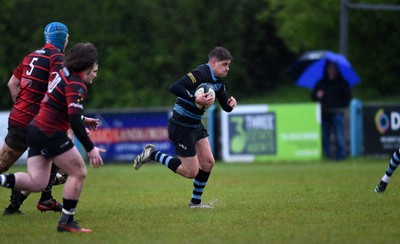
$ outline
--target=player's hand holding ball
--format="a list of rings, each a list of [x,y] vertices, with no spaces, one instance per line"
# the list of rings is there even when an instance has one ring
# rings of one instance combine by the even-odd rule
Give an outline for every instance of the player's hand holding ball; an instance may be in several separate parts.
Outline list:
[[[212,90],[212,85],[208,83],[201,83],[197,88],[195,94],[196,99],[195,100],[196,106],[200,109],[204,110],[207,109],[212,106],[212,105],[215,101],[215,93],[213,89]]]

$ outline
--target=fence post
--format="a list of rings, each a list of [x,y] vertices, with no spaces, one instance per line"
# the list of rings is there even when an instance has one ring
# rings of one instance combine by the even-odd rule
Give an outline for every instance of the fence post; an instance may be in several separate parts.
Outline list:
[[[214,117],[215,111],[217,107],[213,104],[207,111],[207,130],[209,135],[209,139],[210,145],[213,155],[215,155],[215,147],[214,143],[215,139],[214,120]]]
[[[352,99],[350,105],[350,152],[352,157],[359,156],[361,156],[363,152],[363,133],[362,112],[362,104],[360,100],[356,99]]]

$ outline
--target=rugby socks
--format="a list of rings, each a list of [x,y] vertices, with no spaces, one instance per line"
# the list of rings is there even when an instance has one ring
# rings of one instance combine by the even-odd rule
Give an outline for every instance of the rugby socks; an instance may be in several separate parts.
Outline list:
[[[400,155],[399,150],[396,150],[393,154],[391,158],[390,162],[384,176],[382,177],[382,181],[386,182],[387,183],[389,182],[390,178],[394,172],[397,168],[400,163]]]
[[[47,186],[45,190],[43,192],[42,190],[41,196],[39,202],[44,203],[50,203],[53,198],[52,195],[52,188],[57,171],[58,171],[58,168],[53,162],[50,174],[50,178]]]
[[[9,188],[13,189],[15,186],[15,175],[13,174],[1,174],[0,177],[0,186]]]
[[[19,205],[22,205],[25,200],[26,200],[28,196],[24,194],[21,192],[19,192],[19,203],[18,201]]]
[[[6,180],[6,176],[4,175],[0,175],[0,186],[5,186]]]
[[[203,192],[207,182],[210,175],[210,172],[206,172],[199,169],[199,171],[196,177],[194,178],[193,183],[194,186],[192,194],[191,202],[194,204],[200,204],[201,202]]]
[[[53,199],[52,194],[51,188],[49,189],[46,188],[45,190],[41,192],[41,196],[39,200],[39,202],[46,204],[50,203],[52,199]]]
[[[62,214],[60,220],[60,222],[68,224],[74,221],[74,216],[76,207],[78,203],[78,200],[72,200],[63,198],[63,205]]]
[[[11,192],[10,199],[10,203],[7,209],[13,211],[19,210],[20,207],[24,201],[24,200],[28,197],[20,192],[21,191],[16,190],[12,190]]]
[[[175,173],[176,173],[177,168],[181,165],[181,161],[177,158],[175,158],[167,154],[163,153],[159,151],[155,151],[151,153],[150,157],[151,159],[156,161],[159,162],[167,167]]]

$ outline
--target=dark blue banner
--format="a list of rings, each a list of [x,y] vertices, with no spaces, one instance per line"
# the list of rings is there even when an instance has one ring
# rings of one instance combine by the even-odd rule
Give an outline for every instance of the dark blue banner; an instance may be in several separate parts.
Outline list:
[[[363,120],[363,135],[364,143],[363,141],[365,155],[390,155],[396,150],[400,147],[400,107],[397,105],[365,105],[362,110]]]
[[[169,111],[167,109],[162,111],[124,112],[117,112],[86,114],[86,116],[100,119],[100,123],[98,128],[96,131],[92,132],[90,137],[96,146],[106,149],[108,152],[102,154],[104,161],[108,163],[117,162],[131,162],[137,155],[141,153],[145,145],[151,143],[159,150],[170,155],[174,155],[174,151],[172,143],[169,141],[167,127]]]

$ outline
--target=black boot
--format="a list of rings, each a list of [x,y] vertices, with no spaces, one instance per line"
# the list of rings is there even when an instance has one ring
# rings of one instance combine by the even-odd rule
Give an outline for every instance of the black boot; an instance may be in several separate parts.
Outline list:
[[[18,214],[22,214],[23,212],[19,210],[21,204],[20,200],[21,196],[21,192],[16,190],[12,190],[11,192],[10,199],[10,205],[6,208],[4,210],[3,215],[9,215]]]

